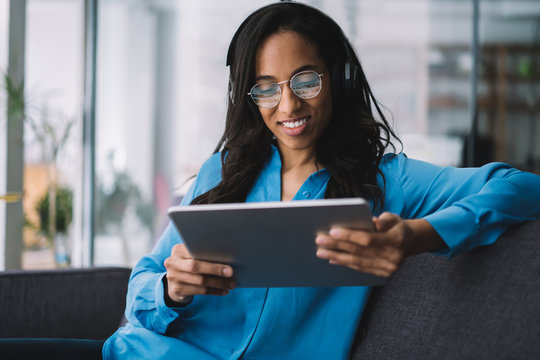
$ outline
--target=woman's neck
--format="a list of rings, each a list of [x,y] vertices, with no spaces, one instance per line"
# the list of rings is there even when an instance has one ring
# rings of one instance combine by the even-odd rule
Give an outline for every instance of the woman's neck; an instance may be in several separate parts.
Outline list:
[[[317,170],[317,164],[315,154],[314,152],[300,151],[293,151],[289,150],[285,152],[280,152],[282,162],[281,175],[281,201],[291,201],[299,189],[309,176]]]
[[[316,171],[317,167],[317,163],[316,159],[315,150],[294,150],[288,149],[284,151],[280,150],[282,166],[282,171],[283,173],[291,171],[300,171],[308,169],[312,171]]]

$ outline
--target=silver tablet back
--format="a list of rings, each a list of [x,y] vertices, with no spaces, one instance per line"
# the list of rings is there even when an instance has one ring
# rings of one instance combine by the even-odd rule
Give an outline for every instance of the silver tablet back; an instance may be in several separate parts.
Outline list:
[[[337,265],[330,265],[327,260],[320,259],[315,255],[316,251],[315,237],[318,232],[326,232],[333,226],[342,226],[350,228],[372,230],[371,212],[368,204],[364,199],[356,198],[282,202],[200,205],[170,208],[169,214],[189,250],[194,258],[219,263],[230,264],[234,269],[238,287],[271,287],[338,286],[383,285],[388,280],[374,275],[362,273]]]

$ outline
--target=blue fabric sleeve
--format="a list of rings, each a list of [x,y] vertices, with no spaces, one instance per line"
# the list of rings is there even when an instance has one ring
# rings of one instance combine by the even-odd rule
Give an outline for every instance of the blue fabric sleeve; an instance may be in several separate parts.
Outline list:
[[[184,308],[170,308],[165,304],[163,278],[166,274],[164,260],[170,256],[172,248],[175,244],[182,243],[182,239],[172,224],[170,222],[166,229],[149,255],[143,257],[132,270],[128,286],[125,315],[128,321],[135,326],[141,326],[147,329],[161,334],[165,334],[170,323],[177,318]],[[189,205],[194,198],[219,184],[221,177],[220,171],[221,165],[219,154],[215,154],[203,164],[197,177],[184,197],[180,205],[185,206]]]
[[[400,154],[397,159],[404,201],[403,218],[423,218],[428,221],[447,244],[448,248],[436,253],[450,257],[469,250],[478,246],[492,244],[507,229],[522,222],[540,218],[540,176],[518,170],[504,163],[491,163],[479,168],[465,168],[441,167],[420,161],[410,159]]]

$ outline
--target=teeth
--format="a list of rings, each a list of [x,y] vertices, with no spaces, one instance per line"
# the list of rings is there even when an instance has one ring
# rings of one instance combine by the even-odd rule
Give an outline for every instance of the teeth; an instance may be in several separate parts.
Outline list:
[[[282,125],[288,128],[295,128],[301,126],[306,123],[307,120],[305,118],[303,119],[298,121],[290,122],[292,121],[287,122],[283,122]]]

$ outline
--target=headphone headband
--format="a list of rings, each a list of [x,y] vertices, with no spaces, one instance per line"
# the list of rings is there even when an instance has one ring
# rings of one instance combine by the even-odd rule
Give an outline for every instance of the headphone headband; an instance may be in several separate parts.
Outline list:
[[[226,59],[226,66],[230,66],[233,64],[234,58],[234,53],[236,50],[236,46],[238,39],[239,36],[247,25],[248,21],[250,20],[251,16],[248,16],[241,24],[234,34],[229,46]]]
[[[343,71],[342,78],[344,82],[345,89],[350,89],[355,90],[357,87],[357,80],[359,69],[359,64],[355,61],[354,52],[351,47],[346,36],[338,26],[340,32],[345,53],[345,61],[342,68],[339,72]],[[234,64],[235,59],[234,59],[237,48],[238,39],[243,32],[255,13],[253,13],[244,20],[236,31],[232,38],[227,52],[226,65],[230,67]],[[234,84],[232,78],[230,78],[230,97],[233,99],[232,89]],[[256,12],[260,11],[262,8],[256,11]],[[232,69],[230,69],[231,73],[232,76]]]

